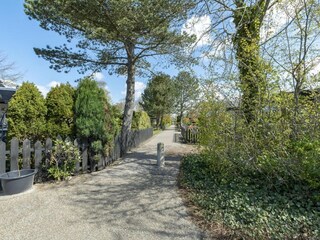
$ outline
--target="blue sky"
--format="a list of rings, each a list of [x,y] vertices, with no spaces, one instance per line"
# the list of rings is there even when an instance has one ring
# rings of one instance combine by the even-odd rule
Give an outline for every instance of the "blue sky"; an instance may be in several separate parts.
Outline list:
[[[44,30],[38,26],[38,22],[28,19],[24,12],[23,5],[24,0],[1,0],[0,11],[0,28],[1,32],[0,43],[0,50],[1,54],[7,57],[8,62],[14,62],[17,71],[22,73],[23,76],[21,81],[25,81],[34,82],[43,93],[49,91],[50,87],[58,83],[64,83],[68,82],[76,87],[77,83],[74,81],[82,77],[74,70],[67,74],[63,73],[59,73],[49,68],[49,63],[43,59],[36,56],[33,50],[33,47],[45,47],[46,45],[55,46],[65,42],[64,37],[59,36],[57,33]],[[103,72],[96,75],[98,79],[106,81],[109,92],[113,102],[117,102],[124,98],[125,84],[125,76],[109,76],[107,72]],[[137,78],[136,91],[139,95],[144,89],[147,79],[141,79]]]
[[[0,28],[1,32],[0,43],[0,49],[1,55],[6,56],[8,61],[15,63],[16,71],[22,73],[22,78],[20,82],[27,81],[35,83],[44,95],[50,90],[50,87],[54,86],[58,83],[64,83],[68,82],[75,86],[78,84],[74,81],[84,76],[78,74],[76,70],[73,70],[67,74],[63,73],[59,73],[49,68],[49,63],[45,60],[36,56],[33,50],[33,47],[58,46],[66,42],[64,36],[59,36],[56,32],[47,31],[39,27],[38,22],[34,20],[29,20],[24,11],[23,4],[24,0],[1,0],[0,9]],[[101,72],[96,75],[96,79],[105,81],[113,103],[121,101],[125,96],[125,76],[110,75],[106,72]],[[140,95],[145,87],[148,79],[136,77],[136,98]],[[200,23],[188,30],[190,34],[194,34],[198,36],[203,35],[204,27],[209,27]],[[161,70],[172,76],[177,75],[178,71],[172,67]],[[200,41],[200,44],[207,44]],[[156,64],[156,59],[152,61]]]

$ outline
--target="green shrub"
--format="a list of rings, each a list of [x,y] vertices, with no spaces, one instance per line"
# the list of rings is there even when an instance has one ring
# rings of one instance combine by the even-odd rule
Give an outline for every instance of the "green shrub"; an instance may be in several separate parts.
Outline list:
[[[55,142],[54,140],[54,146],[52,152],[49,166],[48,171],[49,177],[51,177],[55,179],[56,180],[64,180],[71,175],[75,171],[75,167],[77,162],[80,162],[81,158],[79,149],[75,146],[69,141],[56,140]]]
[[[107,92],[99,86],[97,82],[89,78],[81,80],[76,91],[75,98],[75,124],[76,136],[86,143],[88,141],[89,159],[92,170],[94,168],[98,152],[108,156],[114,143],[114,138],[119,131],[120,127],[118,123],[118,117],[116,109],[108,102]]]
[[[52,88],[47,95],[46,100],[46,106],[48,110],[47,113],[47,129],[50,137],[56,138],[59,134],[62,138],[66,138],[67,136],[72,137],[74,134],[74,101],[75,89],[69,84],[60,84],[60,85]]]
[[[75,117],[76,133],[79,138],[83,139],[87,139],[90,143],[94,141],[99,140],[106,141],[107,137],[106,125],[105,106],[107,99],[104,91],[98,86],[97,82],[89,78],[86,78],[80,81],[76,91],[75,102]]]
[[[132,124],[132,129],[144,129],[149,128],[151,127],[151,123],[150,119],[148,115],[145,111],[134,111],[133,115]]]
[[[38,89],[35,84],[26,82],[24,82],[18,89],[9,102],[8,107],[7,118],[9,127],[8,128],[8,135],[9,139],[16,136],[19,140],[23,140],[26,138],[30,139],[31,141],[44,139],[46,135],[46,122],[45,118],[47,111],[45,104],[45,100]]]
[[[169,126],[172,124],[172,120],[170,115],[168,114],[164,114],[162,118],[162,123],[160,124],[164,127]]]

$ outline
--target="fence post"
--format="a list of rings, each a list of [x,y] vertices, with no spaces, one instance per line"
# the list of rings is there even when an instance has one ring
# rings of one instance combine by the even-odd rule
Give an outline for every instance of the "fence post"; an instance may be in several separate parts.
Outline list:
[[[164,148],[164,144],[162,143],[158,143],[157,146],[157,163],[158,167],[163,167],[165,163]]]
[[[35,162],[35,169],[38,169],[41,163],[42,157],[42,145],[40,141],[37,141],[35,144],[34,148],[36,149],[34,149],[35,153],[35,158],[34,156]]]
[[[88,168],[87,170],[88,158],[88,144],[86,139],[82,144],[82,170],[83,172],[87,172]]]
[[[78,161],[76,161],[75,168],[75,172],[78,173],[80,168],[80,162]],[[74,145],[78,150],[79,148],[78,140],[76,138],[74,141]]]
[[[49,166],[49,165],[51,158],[52,144],[52,140],[49,138],[46,139],[45,152],[45,159],[46,157],[45,162],[46,168],[50,167]]]
[[[3,173],[7,172],[6,171],[6,146],[5,142],[4,142],[0,140],[0,174]]]
[[[30,169],[30,157],[31,153],[30,144],[30,140],[26,139],[23,142],[23,151],[22,149],[23,157],[23,169]]]
[[[12,137],[11,144],[11,148],[10,155],[11,157],[10,162],[11,160],[10,165],[10,171],[18,170],[18,163],[19,147],[19,143],[18,139],[14,137],[13,139]]]

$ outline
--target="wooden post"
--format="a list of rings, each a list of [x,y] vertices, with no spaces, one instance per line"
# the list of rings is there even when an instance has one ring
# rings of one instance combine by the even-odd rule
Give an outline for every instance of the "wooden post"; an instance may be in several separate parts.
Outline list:
[[[40,141],[37,141],[35,144],[35,157],[34,155],[35,163],[35,169],[38,169],[41,163],[42,157],[42,146]]]
[[[45,150],[45,164],[47,169],[49,166],[49,165],[51,158],[52,144],[52,140],[49,138],[46,139]]]
[[[97,165],[96,163],[98,171],[103,169],[103,157],[101,153],[100,153],[96,155],[96,157],[98,160]]]
[[[10,171],[18,170],[19,166],[18,168],[18,163],[19,147],[19,143],[18,139],[14,137],[13,139],[12,137],[11,144],[11,148],[10,157],[11,155],[10,164]]]
[[[30,144],[30,140],[26,139],[23,142],[23,151],[22,149],[23,157],[23,169],[30,169],[30,159],[31,153]]]
[[[87,141],[84,141],[82,145],[83,146],[82,149],[82,170],[84,173],[87,172],[88,168],[87,170],[88,158],[88,145]]]
[[[75,165],[75,172],[78,173],[80,168],[80,163],[78,160]],[[78,150],[79,148],[78,140],[76,138],[74,141],[74,145]]]
[[[0,174],[5,173],[6,171],[6,144],[2,141],[0,139]]]
[[[164,148],[164,144],[162,143],[158,143],[157,146],[157,163],[158,167],[164,167],[165,163]]]

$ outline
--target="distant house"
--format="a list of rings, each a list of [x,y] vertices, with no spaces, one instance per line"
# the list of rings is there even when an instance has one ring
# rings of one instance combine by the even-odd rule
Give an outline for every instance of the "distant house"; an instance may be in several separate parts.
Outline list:
[[[7,128],[6,113],[8,107],[8,103],[11,98],[16,91],[16,89],[14,88],[8,88],[3,85],[0,82],[0,140],[5,141],[6,139]]]

